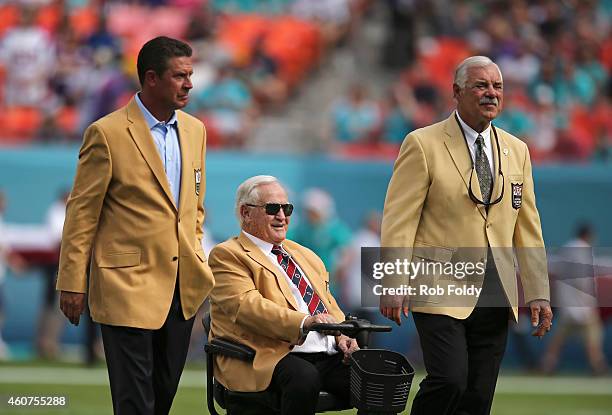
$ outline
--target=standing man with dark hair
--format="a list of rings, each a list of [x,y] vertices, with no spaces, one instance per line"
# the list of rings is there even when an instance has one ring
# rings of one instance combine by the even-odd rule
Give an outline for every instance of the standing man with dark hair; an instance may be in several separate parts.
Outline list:
[[[60,292],[60,307],[70,321],[77,326],[88,294],[92,319],[101,325],[115,414],[167,414],[170,409],[184,365],[195,314],[214,285],[213,276],[201,247],[205,185],[204,170],[206,135],[202,122],[179,110],[187,105],[192,73],[191,47],[183,42],[164,36],[148,41],[139,52],[137,65],[141,89],[126,106],[93,123],[85,132],[74,185],[68,202],[62,241],[57,287]],[[85,275],[90,268],[89,282]]]
[[[416,289],[414,294],[403,296],[385,296],[381,298],[380,310],[384,316],[400,324],[402,311],[405,317],[411,309],[420,340],[427,376],[421,384],[412,407],[412,414],[489,415],[501,360],[505,351],[509,318],[518,319],[518,294],[513,251],[516,250],[525,301],[530,308],[532,324],[536,326],[533,335],[541,337],[550,329],[552,317],[546,259],[538,211],[536,207],[530,157],[525,143],[491,124],[503,108],[503,77],[497,65],[485,56],[473,56],[463,61],[456,70],[452,91],[458,107],[449,118],[441,122],[412,132],[405,139],[396,162],[386,197],[382,227],[381,247],[406,249],[415,263],[471,266],[481,270],[464,276],[454,266],[455,274],[410,275],[410,282],[392,275],[383,282],[390,287],[400,282]],[[479,294],[461,296],[453,293],[458,286]],[[433,290],[421,290],[428,282]]]

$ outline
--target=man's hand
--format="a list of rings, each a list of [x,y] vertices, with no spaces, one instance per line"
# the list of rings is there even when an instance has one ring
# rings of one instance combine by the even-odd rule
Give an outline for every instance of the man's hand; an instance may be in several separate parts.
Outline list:
[[[85,307],[85,300],[86,294],[66,291],[60,291],[60,308],[69,321],[76,326],[79,324],[80,316],[83,312]]]
[[[358,342],[354,339],[344,335],[341,335],[336,337],[337,348],[344,354],[343,363],[348,365],[350,362],[350,356],[354,351],[359,350]]]
[[[314,316],[308,316],[304,322],[303,329],[306,333],[314,324],[321,323],[337,323],[335,318],[329,314],[325,313],[321,313]],[[341,333],[338,331],[332,330],[330,331],[327,330],[319,332],[322,334],[327,335],[339,336]]]
[[[535,328],[531,335],[541,338],[551,329],[553,316],[549,301],[545,300],[534,300],[529,303],[531,314],[531,320],[532,326]]]
[[[401,325],[401,312],[406,317],[408,317],[408,307],[407,303],[408,297],[399,295],[384,295],[380,297],[380,304],[379,309],[382,315],[387,318],[397,323],[398,326]]]

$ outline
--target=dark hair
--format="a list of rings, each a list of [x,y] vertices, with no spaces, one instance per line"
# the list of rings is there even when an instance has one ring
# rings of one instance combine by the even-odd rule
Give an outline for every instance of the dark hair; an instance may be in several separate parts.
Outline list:
[[[593,229],[592,227],[589,223],[585,222],[581,222],[576,228],[576,236],[583,239],[592,237],[593,235]]]
[[[150,40],[144,44],[139,52],[137,60],[137,70],[140,84],[144,86],[145,73],[149,70],[154,70],[157,75],[161,77],[168,67],[168,60],[174,57],[192,57],[192,49],[189,45],[182,41],[164,36],[160,36]]]

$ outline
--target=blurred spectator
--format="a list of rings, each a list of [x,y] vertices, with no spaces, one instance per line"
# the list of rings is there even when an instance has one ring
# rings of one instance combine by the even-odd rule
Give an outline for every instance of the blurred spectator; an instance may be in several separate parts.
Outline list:
[[[609,116],[612,114],[612,107],[610,104],[610,99],[601,93],[595,107],[591,113],[592,117],[592,123],[589,124],[593,130],[595,135],[595,142],[592,159],[595,161],[604,162],[612,162],[612,117]]]
[[[528,90],[533,100],[537,100],[538,98],[537,94],[545,88],[551,92],[551,104],[560,105],[561,100],[558,94],[555,90],[556,78],[557,77],[556,73],[557,71],[555,62],[551,57],[541,62],[540,70],[536,77],[532,79],[528,86]]]
[[[44,117],[40,127],[35,134],[38,139],[44,143],[62,143],[75,142],[79,136],[79,125],[80,109],[76,107],[76,103],[72,97],[68,96],[63,98],[63,105],[56,107],[53,111],[49,111]]]
[[[130,67],[142,40],[158,30],[195,41],[201,65],[219,64],[221,54],[225,63],[241,69],[231,75],[239,80],[231,88],[249,96],[247,105],[237,107],[223,102],[218,110],[214,99],[197,109],[205,120],[211,146],[241,147],[250,136],[260,112],[283,111],[292,95],[303,93],[299,87],[315,67],[325,75],[324,57],[363,27],[365,39],[380,38],[385,68],[401,71],[397,84],[414,99],[414,108],[407,113],[403,94],[376,102],[365,97],[367,104],[356,110],[348,97],[337,103],[333,136],[341,143],[360,143],[352,148],[343,144],[338,151],[349,156],[387,156],[406,120],[416,129],[441,119],[454,106],[447,87],[454,67],[467,56],[478,54],[495,58],[504,73],[506,89],[514,88],[520,100],[506,100],[504,114],[498,121],[516,126],[535,155],[534,161],[599,159],[608,150],[599,125],[590,127],[591,113],[602,113],[599,95],[611,95],[612,41],[610,34],[612,15],[609,1],[500,0],[484,2],[473,1],[363,0],[153,0],[142,2],[11,2],[1,7],[0,32],[0,121],[4,127],[0,139],[27,142],[33,139],[63,143],[81,135],[83,126],[120,106],[136,90],[132,77],[122,69]],[[199,77],[206,72],[206,82],[194,86],[194,98],[211,81],[213,69],[196,71]],[[371,31],[379,16],[387,16],[388,22]],[[384,75],[372,83],[387,87]],[[542,99],[542,88],[552,99]],[[362,17],[373,18],[362,26]],[[362,56],[372,55],[366,46]],[[386,112],[382,119],[378,106]],[[151,24],[139,26],[143,20]]]
[[[58,43],[57,47],[56,70],[47,76],[53,95],[52,110],[65,105],[65,101],[69,98],[72,102],[79,101],[83,98],[83,92],[87,86],[92,63],[92,55],[91,50],[84,48],[79,38],[70,26],[63,26],[57,34]]]
[[[510,82],[515,82],[521,85],[526,85],[536,77],[539,71],[540,65],[540,61],[536,55],[527,51],[527,45],[519,44],[513,54],[506,54],[500,57],[498,61],[501,71],[504,75],[504,81],[507,85]]]
[[[340,296],[336,286],[337,282],[334,277],[337,271],[338,262],[343,254],[343,250],[351,243],[351,231],[341,220],[336,217],[335,204],[328,192],[318,188],[312,188],[305,191],[302,198],[304,214],[297,226],[293,227],[288,238],[311,249],[320,257],[330,274],[330,288],[335,296]]]
[[[213,128],[219,132],[225,145],[229,147],[242,147],[246,142],[248,132],[257,112],[251,92],[246,84],[236,74],[234,67],[224,66],[218,71],[216,80],[201,91],[194,91],[192,110],[197,113],[202,112],[205,119],[210,123],[209,127]]]
[[[599,315],[593,266],[593,255],[592,246],[595,236],[591,226],[583,223],[577,230],[576,237],[565,244],[560,253],[561,262],[558,270],[558,274],[553,286],[556,297],[557,311],[557,321],[541,367],[546,374],[554,371],[557,365],[563,345],[568,337],[573,334],[579,334],[585,346],[588,359],[593,374],[601,375],[607,372],[607,365],[603,349],[603,332],[602,323]]]
[[[332,118],[333,138],[344,143],[350,142],[367,141],[377,134],[381,120],[381,116],[379,108],[376,102],[369,98],[366,87],[361,84],[355,84],[350,87],[349,94],[334,104],[331,113]]]
[[[106,18],[102,13],[98,20],[98,24],[96,30],[86,39],[85,44],[89,49],[94,51],[103,48],[110,49],[115,56],[120,55],[121,49],[120,40],[114,35],[108,31]]]
[[[612,108],[610,96],[605,93],[605,91],[600,90],[596,99],[592,107],[582,112],[583,117],[575,119],[575,123],[580,124],[575,128],[581,128],[585,135],[592,135],[593,153],[592,159],[603,161],[610,160],[610,150],[612,150]]]
[[[556,79],[555,84],[555,89],[559,105],[566,107],[570,107],[577,104],[588,106],[593,102],[596,94],[596,83],[587,72],[577,67],[573,61],[568,60],[563,62],[562,66],[561,73]]]
[[[495,125],[507,131],[512,131],[512,134],[525,141],[529,142],[529,137],[531,137],[536,127],[530,111],[528,100],[527,96],[523,94],[523,90],[519,86],[504,79],[504,109],[500,115],[495,119]]]
[[[254,98],[264,107],[269,107],[277,110],[281,109],[282,104],[284,104],[288,96],[288,85],[279,75],[279,68],[277,62],[270,56],[266,52],[263,45],[263,38],[258,38],[253,49],[253,55],[248,70],[248,79],[249,85],[253,92]]]
[[[416,31],[414,65],[408,65],[398,83],[413,87],[418,109],[413,118],[416,127],[436,121],[449,111],[452,101],[442,88],[450,82],[444,75],[466,56],[473,54],[489,56],[497,60],[504,73],[505,89],[515,89],[516,99],[506,99],[504,113],[497,123],[513,126],[512,130],[526,141],[538,161],[562,159],[567,160],[582,160],[589,157],[596,149],[601,154],[605,154],[607,146],[601,136],[601,127],[586,127],[588,116],[581,116],[593,111],[599,105],[598,96],[612,85],[610,76],[612,49],[609,37],[611,12],[605,1],[573,2],[559,2],[548,0],[534,2],[501,0],[493,2],[453,2],[449,1],[429,2],[418,2],[411,0],[390,0],[391,8],[414,7]],[[392,32],[395,16],[390,14],[388,32]],[[426,123],[420,121],[430,117]]]
[[[212,6],[214,10],[229,13],[262,13],[271,14],[278,13],[286,9],[286,7],[294,0],[211,0]]]
[[[202,66],[221,61],[241,68],[240,78],[233,69],[221,68],[220,73],[221,85],[203,86],[212,83],[207,78],[200,84],[206,91],[200,104],[206,106],[200,114],[206,118],[212,143],[240,148],[248,138],[260,109],[281,110],[288,97],[290,88],[298,86],[319,61],[321,49],[321,29],[329,19],[343,22],[349,27],[353,18],[348,5],[362,0],[346,0],[327,2],[325,7],[316,7],[313,23],[287,15],[295,0],[218,0],[210,2],[203,0],[174,0],[103,4],[98,2],[46,2],[39,4],[12,3],[1,7],[3,16],[0,25],[0,108],[8,107],[0,114],[4,127],[0,139],[26,142],[35,138],[52,143],[68,141],[81,135],[83,127],[120,106],[134,93],[134,73],[127,73],[123,68],[132,68],[131,62],[142,41],[151,31],[176,32],[176,36],[194,40]],[[140,21],[149,21],[149,26],[137,27]],[[249,16],[237,13],[246,12],[256,13]],[[229,75],[233,82],[222,78]]]
[[[349,246],[344,251],[338,267],[337,278],[340,289],[341,295],[338,297],[344,310],[361,316],[365,314],[361,296],[362,280],[362,271],[361,248],[367,248],[380,247],[380,236],[382,216],[379,212],[374,211],[367,214],[362,227],[355,233]]]
[[[351,0],[295,0],[291,9],[293,14],[298,17],[307,20],[311,20],[320,25],[327,45],[334,45],[340,41],[349,32],[351,19]]]
[[[83,90],[81,111],[78,131],[82,131],[89,124],[113,111],[117,108],[127,103],[137,89],[135,81],[125,73],[121,65],[120,55],[116,54],[115,50],[109,47],[104,46],[94,50],[92,67],[87,68],[87,82]]]
[[[0,360],[4,360],[8,358],[8,348],[2,337],[2,328],[4,324],[4,294],[3,290],[4,280],[6,273],[9,254],[9,248],[3,238],[5,234],[3,222],[3,214],[6,207],[5,195],[0,191]]]
[[[413,118],[415,110],[415,101],[409,89],[404,87],[404,91],[389,90],[386,99],[383,103],[383,120],[382,139],[386,142],[399,145],[408,133],[415,129]]]
[[[200,6],[191,11],[189,24],[185,36],[187,40],[199,40],[208,39],[214,35],[215,21],[214,16],[208,5],[204,6]]]
[[[35,24],[36,10],[30,6],[21,8],[21,19],[19,25],[8,30],[0,42],[0,63],[5,69],[6,76],[4,88],[4,100],[7,106],[23,106],[40,108],[49,97],[48,78],[54,73],[56,61],[56,49],[55,44],[50,34]]]
[[[534,130],[527,141],[534,158],[537,160],[550,156],[557,145],[558,135],[557,131],[562,128],[565,122],[554,104],[554,93],[551,87],[546,85],[542,85],[537,88],[534,108],[532,114],[534,126]]]
[[[585,44],[576,50],[576,67],[583,73],[589,76],[591,80],[595,83],[595,85],[598,90],[605,87],[606,82],[608,79],[609,75],[603,65],[598,59],[598,53],[596,45],[589,44]]]
[[[599,128],[596,137],[596,142],[594,151],[592,156],[592,160],[598,162],[612,162],[612,141],[611,130],[607,130],[603,128]]]
[[[6,209],[6,199],[4,193],[0,189],[0,360],[4,360],[9,358],[9,351],[8,347],[4,341],[2,335],[2,330],[4,323],[4,294],[3,290],[4,280],[6,276],[7,269],[10,267],[13,271],[19,272],[24,268],[25,264],[23,260],[17,255],[12,253],[6,241],[3,239],[5,234],[3,217]]]
[[[416,0],[385,0],[390,14],[390,26],[387,32],[387,37],[382,58],[384,65],[391,69],[402,68],[411,64],[414,58],[415,38],[414,34],[415,30],[414,19],[416,4]]]
[[[435,122],[436,118],[441,112],[442,99],[441,92],[432,79],[432,75],[420,68],[418,63],[406,69],[402,74],[396,87],[399,93],[403,96],[411,96],[414,101],[414,109],[412,119],[416,128]]]
[[[38,320],[36,338],[36,349],[39,356],[45,359],[54,359],[58,357],[59,347],[58,340],[64,325],[64,321],[59,310],[58,298],[55,286],[57,271],[59,260],[59,250],[65,215],[66,205],[69,195],[69,191],[65,191],[60,194],[58,198],[49,208],[46,215],[46,221],[47,233],[52,243],[56,248],[57,254],[54,261],[43,266],[43,298]]]
[[[46,116],[43,120],[40,127],[37,132],[36,135],[42,142],[47,143],[57,143],[64,142],[66,138],[57,124],[55,117],[51,116]]]

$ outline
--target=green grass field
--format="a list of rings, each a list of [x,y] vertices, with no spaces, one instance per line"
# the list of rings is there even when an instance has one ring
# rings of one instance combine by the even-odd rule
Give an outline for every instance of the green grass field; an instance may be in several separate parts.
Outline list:
[[[85,415],[112,414],[111,404],[106,371],[104,367],[86,369],[71,365],[12,365],[2,364],[0,368],[0,396],[4,402],[8,396],[35,396],[64,395],[68,397],[68,406],[64,408],[22,408],[8,407],[5,402],[0,403],[0,413],[10,415],[25,414],[48,415]],[[546,377],[503,375],[499,380],[492,413],[498,415],[612,415],[612,378],[594,378],[570,376]],[[208,414],[205,405],[205,382],[203,369],[190,367],[184,372],[171,414]],[[410,395],[412,401],[422,376],[416,376]],[[351,414],[357,411],[343,411],[338,414]]]

